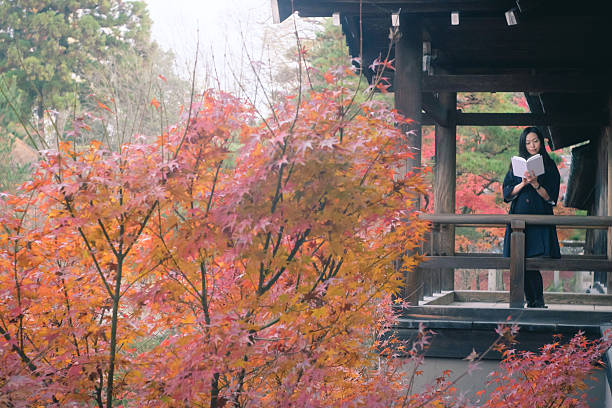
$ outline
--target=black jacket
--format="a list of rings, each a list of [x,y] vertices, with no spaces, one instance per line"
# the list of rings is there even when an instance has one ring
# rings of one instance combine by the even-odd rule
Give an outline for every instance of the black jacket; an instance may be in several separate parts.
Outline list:
[[[538,177],[538,182],[548,193],[550,200],[544,200],[530,184],[526,185],[514,198],[510,195],[515,186],[521,182],[522,178],[514,176],[511,168],[506,175],[503,184],[503,197],[505,202],[511,202],[509,214],[528,214],[553,215],[553,207],[556,203],[559,195],[560,181],[560,173],[552,160],[545,160],[545,173]],[[555,226],[526,225],[525,234],[525,257],[544,256],[555,258],[560,258],[560,250]],[[510,241],[511,229],[509,224],[506,229],[504,241],[504,256],[510,256]]]

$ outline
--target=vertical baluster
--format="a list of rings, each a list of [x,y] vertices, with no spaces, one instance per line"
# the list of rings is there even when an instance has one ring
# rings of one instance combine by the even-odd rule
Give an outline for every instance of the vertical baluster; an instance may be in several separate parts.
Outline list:
[[[437,244],[439,225],[440,224],[434,223],[430,231],[427,249],[424,253],[433,256],[437,255]],[[423,297],[431,296],[434,291],[432,285],[432,275],[434,271],[433,269],[424,269],[422,278],[423,286]]]
[[[512,232],[511,237],[510,272],[510,308],[523,308],[524,304],[524,283],[525,261],[525,221],[521,220],[512,220],[511,224]]]

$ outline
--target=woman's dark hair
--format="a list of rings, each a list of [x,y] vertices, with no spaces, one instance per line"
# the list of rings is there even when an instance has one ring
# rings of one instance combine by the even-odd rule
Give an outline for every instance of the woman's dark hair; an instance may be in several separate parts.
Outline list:
[[[547,153],[545,145],[545,141],[542,132],[536,127],[526,127],[522,132],[519,141],[519,156],[520,156],[526,159],[530,157],[526,147],[526,138],[529,133],[535,133],[540,141],[540,149],[538,153],[542,156],[544,161],[545,165],[554,164],[554,162]]]

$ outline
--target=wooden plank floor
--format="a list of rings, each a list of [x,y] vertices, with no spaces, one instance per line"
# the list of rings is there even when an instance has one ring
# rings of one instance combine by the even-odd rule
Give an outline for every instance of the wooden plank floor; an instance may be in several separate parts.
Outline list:
[[[473,350],[483,352],[498,338],[495,330],[499,324],[517,324],[519,328],[517,340],[519,349],[537,352],[544,344],[554,342],[557,334],[567,340],[580,331],[592,340],[601,337],[603,328],[612,324],[612,305],[594,305],[569,303],[559,304],[550,304],[548,309],[532,308],[510,308],[507,302],[502,301],[492,302],[472,302],[450,301],[457,293],[448,292],[438,296],[447,304],[432,304],[408,307],[401,312],[401,316],[394,328],[395,334],[402,340],[413,341],[418,334],[421,325],[435,332],[430,348],[426,352],[427,356],[445,358],[464,358]],[[484,358],[499,359],[499,355],[494,352]]]
[[[509,308],[509,295],[508,291],[486,291],[458,290],[456,291],[448,291],[430,296],[419,302],[419,306],[451,306],[473,308]],[[570,293],[550,292],[544,292],[545,302],[549,309],[558,310],[607,311],[612,311],[612,295],[600,294]]]
[[[599,331],[600,325],[612,323],[612,307],[606,306],[580,305],[571,304],[551,305],[547,309],[539,308],[509,308],[507,303],[467,302],[458,302],[445,305],[434,305],[412,306],[403,310],[398,327],[413,328],[423,323],[432,328],[443,328],[448,327],[469,329],[493,327],[501,323],[516,323],[524,327],[529,327],[539,330],[555,330],[559,329]]]
[[[556,310],[589,311],[597,311],[612,312],[612,306],[607,306],[579,304],[559,304],[547,303],[548,308],[545,310]],[[498,302],[494,303],[490,302],[454,302],[446,306],[450,307],[465,308],[501,309],[509,309],[509,302]]]

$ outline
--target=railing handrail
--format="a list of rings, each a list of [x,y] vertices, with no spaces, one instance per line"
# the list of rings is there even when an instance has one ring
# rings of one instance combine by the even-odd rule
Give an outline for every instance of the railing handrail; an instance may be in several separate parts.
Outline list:
[[[544,215],[506,214],[430,214],[420,213],[419,218],[433,223],[431,243],[431,255],[425,262],[427,268],[440,268],[440,273],[446,273],[446,269],[452,269],[466,267],[470,269],[486,266],[490,269],[510,269],[510,308],[522,308],[524,300],[524,276],[526,268],[541,269],[552,266],[556,270],[565,268],[571,270],[593,270],[612,271],[612,260],[606,259],[589,259],[585,258],[575,259],[526,258],[525,250],[526,228],[530,225],[552,225],[562,228],[583,228],[606,229],[612,227],[612,216],[566,216]],[[511,225],[510,258],[494,257],[475,257],[455,256],[453,249],[445,251],[449,254],[439,252],[435,245],[439,244],[442,224],[475,227],[494,227]],[[440,274],[438,285],[444,278],[447,282],[447,275]]]
[[[585,228],[606,229],[612,226],[612,216],[578,216],[556,215],[534,215],[512,214],[432,214],[422,213],[418,215],[420,219],[440,224],[467,225],[490,226],[505,226],[515,220],[520,220],[531,225],[553,225],[567,227]]]

